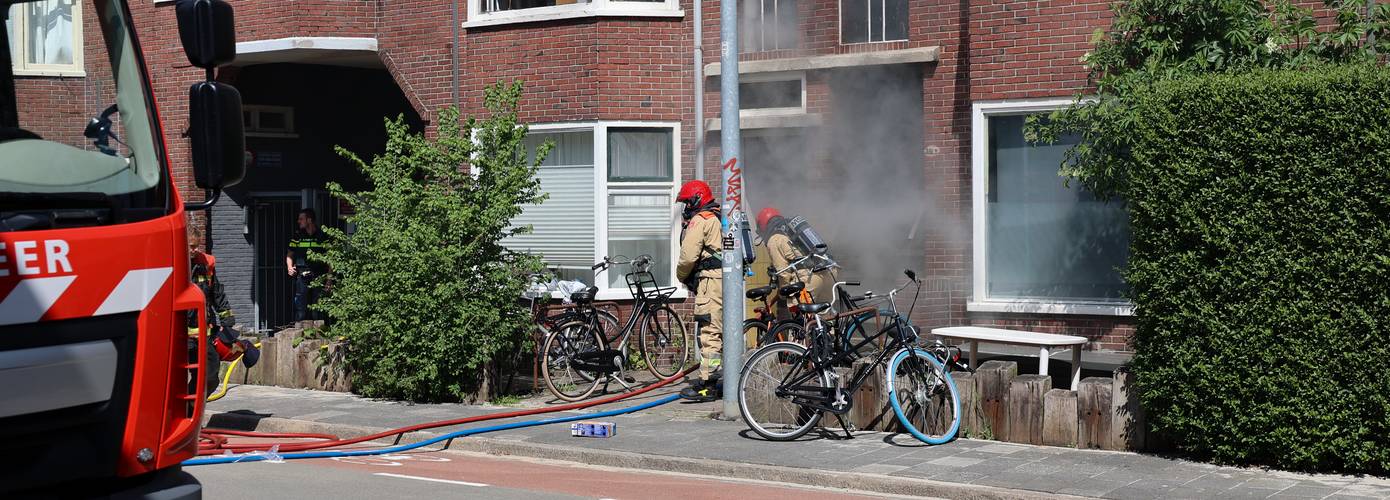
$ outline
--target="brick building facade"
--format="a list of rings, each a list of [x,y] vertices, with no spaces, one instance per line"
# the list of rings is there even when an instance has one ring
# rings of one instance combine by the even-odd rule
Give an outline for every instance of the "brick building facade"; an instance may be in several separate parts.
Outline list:
[[[916,318],[925,326],[988,325],[1085,335],[1098,350],[1127,350],[1134,320],[1110,264],[1122,263],[1126,236],[1121,212],[1061,187],[1054,160],[1061,149],[1021,145],[1020,116],[1062,105],[1086,85],[1082,58],[1093,30],[1109,26],[1108,3],[1096,0],[742,0],[740,76],[744,95],[743,142],[749,209],[775,204],[786,213],[804,214],[827,236],[849,279],[863,277],[877,287],[888,286],[903,266],[928,278]],[[669,261],[674,243],[671,196],[680,182],[701,176],[717,186],[719,171],[719,4],[702,1],[704,46],[704,117],[694,116],[694,1],[444,0],[237,0],[238,63],[219,72],[219,79],[238,85],[255,116],[248,146],[258,156],[243,185],[229,191],[211,213],[212,243],[240,319],[264,328],[282,321],[283,255],[273,234],[288,231],[292,209],[314,205],[333,224],[339,208],[321,192],[323,181],[362,182],[349,164],[330,151],[338,143],[368,156],[381,148],[381,118],[399,116],[428,131],[441,108],[457,103],[467,116],[483,113],[482,88],[500,80],[523,79],[522,117],[539,137],[554,139],[559,147],[542,169],[542,183],[557,201],[522,217],[538,230],[518,246],[542,250],[572,277],[598,281],[610,289],[600,297],[622,298],[621,277],[593,276],[584,264],[608,254],[643,252]],[[155,85],[176,177],[183,192],[191,192],[186,141],[177,136],[187,125],[186,88],[200,76],[183,60],[171,1],[130,0]],[[20,81],[21,110],[77,91],[84,77],[38,75]],[[703,142],[705,162],[696,165],[696,150]]]

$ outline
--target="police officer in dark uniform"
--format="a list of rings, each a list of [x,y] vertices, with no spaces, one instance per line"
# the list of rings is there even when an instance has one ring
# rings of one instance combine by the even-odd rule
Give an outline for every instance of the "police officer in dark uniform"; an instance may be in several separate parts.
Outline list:
[[[296,321],[325,319],[320,312],[310,310],[309,306],[317,302],[323,289],[312,285],[313,280],[329,271],[327,265],[308,259],[309,251],[322,252],[326,243],[325,235],[320,231],[316,221],[316,212],[310,208],[304,208],[298,214],[298,230],[290,241],[286,261],[288,274],[295,278],[294,308]]]

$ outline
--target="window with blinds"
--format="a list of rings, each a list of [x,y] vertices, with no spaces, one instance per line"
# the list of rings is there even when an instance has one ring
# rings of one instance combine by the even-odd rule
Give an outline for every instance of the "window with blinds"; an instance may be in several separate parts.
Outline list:
[[[525,206],[522,214],[512,222],[517,226],[531,225],[532,233],[511,236],[505,244],[511,249],[540,255],[548,267],[559,270],[564,279],[578,279],[591,284],[593,275],[590,267],[593,263],[596,244],[595,229],[594,135],[592,130],[558,132],[530,132],[525,139],[525,149],[530,156],[548,139],[555,143],[539,168],[540,189],[549,196],[542,204]]]
[[[674,283],[673,239],[677,231],[673,189],[677,180],[676,133],[673,126],[609,126],[601,121],[590,128],[563,130],[531,129],[524,143],[529,155],[548,140],[555,144],[538,171],[541,190],[549,196],[542,204],[523,206],[523,213],[512,222],[516,227],[530,225],[531,233],[512,236],[503,243],[510,249],[540,255],[549,269],[557,270],[562,279],[577,279],[589,284],[597,284],[591,265],[606,254],[621,261],[649,254],[656,264],[650,269],[657,281],[667,287]],[[601,288],[627,291],[625,275],[632,270],[627,266],[616,266],[602,278]]]
[[[673,230],[673,202],[671,191],[673,186],[674,157],[672,130],[668,128],[608,128],[608,246],[610,255],[632,257],[650,254],[658,265],[652,268],[653,277],[662,285],[670,285],[672,272],[668,263],[672,262],[671,241]],[[626,287],[624,273],[609,273],[610,287]]]

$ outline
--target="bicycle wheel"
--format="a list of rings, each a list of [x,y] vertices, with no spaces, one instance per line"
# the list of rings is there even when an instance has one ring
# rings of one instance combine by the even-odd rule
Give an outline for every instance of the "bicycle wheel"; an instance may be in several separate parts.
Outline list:
[[[740,377],[738,390],[740,413],[750,429],[766,439],[779,441],[794,440],[804,435],[816,426],[823,415],[821,411],[807,408],[795,402],[793,398],[799,395],[822,397],[831,386],[829,375],[825,372],[810,373],[815,370],[803,346],[789,342],[776,342],[757,350],[744,366]],[[793,388],[785,388],[782,395],[777,394],[784,381],[802,380]]]
[[[759,347],[765,345],[767,338],[767,324],[760,320],[756,319],[748,319],[744,321],[744,338],[746,346],[746,352],[750,354]]]
[[[806,329],[804,324],[799,320],[783,320],[774,324],[768,335],[768,339],[767,343],[778,342],[791,342],[803,345],[806,345]]]
[[[549,390],[558,398],[565,401],[577,401],[590,395],[598,386],[599,378],[594,374],[575,369],[572,362],[577,354],[603,349],[603,344],[597,332],[586,323],[579,321],[572,321],[556,328],[546,339],[542,353],[542,376]]]
[[[914,437],[929,444],[942,444],[954,439],[959,429],[961,418],[959,393],[953,380],[940,361],[923,349],[913,348],[899,351],[888,365],[888,390],[893,396],[890,402],[899,421]]]
[[[868,313],[845,319],[844,333],[841,337],[841,345],[840,349],[848,351],[851,347],[864,342],[867,338],[873,335],[872,323],[874,316]],[[872,342],[864,345],[853,353],[855,358],[874,356],[886,341],[885,337],[880,337],[876,345]]]
[[[680,316],[668,306],[662,305],[649,311],[644,319],[640,338],[639,348],[649,371],[659,379],[669,378],[678,374],[689,365],[694,357],[694,351],[696,343],[694,336],[687,330]]]
[[[618,320],[614,315],[605,311],[596,309],[594,312],[598,317],[598,324],[601,329],[602,336],[598,345],[606,345],[606,339],[614,339],[619,331]],[[585,371],[577,371],[578,375],[586,381],[590,381],[594,380],[593,373]],[[625,343],[622,346],[622,352],[624,359],[627,359],[627,347]]]

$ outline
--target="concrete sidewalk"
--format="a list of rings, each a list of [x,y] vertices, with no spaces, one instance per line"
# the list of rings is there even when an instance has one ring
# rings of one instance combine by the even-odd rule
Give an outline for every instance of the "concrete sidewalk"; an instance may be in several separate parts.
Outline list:
[[[1032,446],[966,439],[930,447],[906,435],[860,432],[850,441],[829,432],[813,433],[796,442],[770,442],[759,439],[741,423],[709,419],[715,404],[672,403],[643,412],[604,419],[618,424],[616,437],[605,439],[571,437],[567,426],[557,425],[517,429],[454,440],[451,448],[498,454],[564,460],[599,465],[762,480],[890,493],[951,498],[1050,498],[1070,496],[1123,499],[1156,498],[1248,498],[1365,499],[1390,497],[1390,480],[1380,478],[1305,474],[1216,466],[1148,455]],[[233,387],[227,397],[208,405],[209,427],[286,432],[319,432],[351,437],[407,425],[542,405],[537,399],[512,407],[446,404],[423,405],[371,400],[348,394],[245,385]],[[593,412],[640,404],[675,392],[675,386],[585,411]],[[408,435],[403,442],[412,442],[459,429],[447,428]],[[501,420],[464,428],[511,421]],[[545,418],[563,413],[521,419]]]

